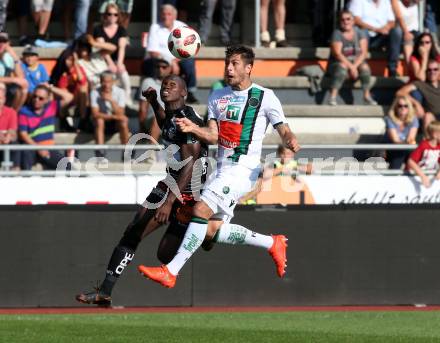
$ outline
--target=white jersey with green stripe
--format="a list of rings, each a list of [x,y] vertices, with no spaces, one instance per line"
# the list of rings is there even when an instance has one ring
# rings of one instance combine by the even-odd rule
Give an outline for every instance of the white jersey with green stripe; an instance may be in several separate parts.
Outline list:
[[[274,127],[286,122],[285,116],[280,102],[272,90],[253,83],[249,88],[239,91],[231,89],[229,86],[215,91],[210,96],[208,102],[208,120],[212,119],[217,121],[219,130],[218,143],[218,162],[222,163],[228,161],[238,163],[252,169],[259,167],[260,163],[262,144],[265,133],[269,123]]]

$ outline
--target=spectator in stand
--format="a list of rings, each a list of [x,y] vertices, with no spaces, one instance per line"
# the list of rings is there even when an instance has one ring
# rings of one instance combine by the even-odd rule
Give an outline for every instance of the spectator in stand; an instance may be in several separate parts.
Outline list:
[[[139,125],[140,131],[144,133],[148,133],[157,143],[160,137],[161,131],[157,123],[154,112],[148,101],[142,94],[140,91],[139,100]],[[155,89],[158,95],[160,94],[160,90],[163,79],[171,74],[171,69],[170,62],[165,59],[158,59],[155,65],[156,69],[155,77],[149,77],[144,79],[140,88],[141,90],[145,90],[151,87]],[[151,123],[149,131],[146,126],[147,118],[152,118]],[[159,96],[157,99],[160,105],[164,108],[164,104]]]
[[[428,139],[422,141],[415,150],[411,153],[407,163],[407,169],[416,173],[421,179],[421,183],[427,188],[431,186],[431,181],[424,171],[436,171],[435,180],[439,180],[440,178],[439,164],[440,154],[440,121],[432,121],[428,127]]]
[[[220,27],[221,43],[225,46],[231,45],[231,34],[234,15],[236,4],[236,0],[222,0],[220,6],[221,4],[221,22]],[[199,18],[199,32],[202,44],[206,44],[209,35],[211,30],[212,21],[214,12],[218,1],[216,0],[205,0],[201,2],[201,10]]]
[[[393,102],[387,116],[385,117],[386,129],[385,139],[386,143],[397,144],[415,144],[417,133],[419,126],[419,122],[410,99],[406,96],[397,96]],[[385,154],[389,163],[389,169],[400,169],[407,159],[409,155],[410,151],[406,150],[390,150]]]
[[[177,75],[181,75],[187,84],[188,94],[186,102],[190,104],[198,103],[198,101],[194,94],[196,90],[196,75],[195,62],[193,58],[178,60],[168,51],[168,36],[173,29],[186,24],[176,19],[177,17],[177,11],[174,6],[167,4],[160,7],[160,23],[151,25],[148,37],[147,56],[143,63],[142,70],[145,77],[153,77],[156,63],[158,58],[163,58],[171,61],[172,73]]]
[[[1,32],[0,35],[0,82],[6,83],[7,89],[7,102],[17,111],[26,101],[28,93],[28,84],[25,78],[21,65],[20,60],[15,52],[9,44],[9,37],[7,33]]]
[[[17,27],[19,35],[19,45],[24,46],[32,42],[29,36],[28,29],[28,18],[31,12],[31,0],[18,0],[16,9],[17,9],[16,15],[17,17]]]
[[[6,86],[4,83],[0,83],[0,144],[14,144],[17,139],[17,131],[18,127],[17,122],[17,114],[15,110],[5,105],[6,101]],[[19,155],[18,151],[11,151],[11,159],[14,168],[19,168]],[[0,149],[0,165],[3,160],[3,153]]]
[[[392,40],[400,41],[400,46],[403,42],[403,52],[406,65],[408,66],[413,49],[416,37],[420,34],[421,30],[419,26],[419,11],[418,0],[391,0],[393,12],[396,19],[396,25],[391,31],[390,36]]]
[[[84,70],[86,74],[90,89],[93,89],[99,86],[101,73],[108,70],[109,67],[106,61],[105,56],[115,52],[117,48],[114,44],[96,40],[92,35],[86,35],[79,38],[76,50],[79,58],[78,63]]]
[[[57,151],[49,150],[44,150],[44,145],[54,145],[55,117],[59,114],[61,109],[69,104],[73,98],[68,92],[46,83],[38,85],[35,89],[30,98],[29,104],[24,106],[19,112],[19,137],[22,143],[32,145],[41,145],[43,150],[33,151],[22,151],[21,156],[21,168],[29,171],[36,162],[40,162],[47,169],[55,170],[59,161],[63,158],[63,155]],[[51,99],[52,93],[55,99]]]
[[[409,96],[412,102],[415,107],[419,117],[423,118],[423,125],[424,131],[426,134],[429,123],[435,120],[440,120],[440,98],[439,67],[439,63],[435,60],[430,60],[428,63],[426,81],[422,81],[418,80],[408,84],[401,88],[396,94],[398,96]],[[423,102],[422,104],[411,96],[413,91],[418,91],[422,94]]]
[[[352,0],[349,5],[349,9],[355,18],[355,24],[361,28],[367,30],[369,38],[369,45],[370,49],[379,49],[385,46],[388,48],[388,75],[392,77],[397,76],[397,67],[400,51],[400,41],[396,41],[390,37],[391,30],[395,24],[395,20],[391,5],[390,0]]]
[[[299,164],[297,160],[295,160],[295,153],[288,149],[283,145],[280,144],[277,149],[278,159],[274,162],[273,169],[273,176],[279,176],[288,175],[296,177],[298,172],[302,172],[307,174],[311,174],[312,170],[312,163],[303,164]]]
[[[409,73],[410,81],[418,80],[422,81],[426,80],[428,60],[435,60],[440,62],[440,56],[433,42],[433,38],[431,34],[426,32],[427,33],[423,33],[416,38],[414,49],[410,58],[409,65]]]
[[[126,29],[127,29],[130,22],[132,10],[133,10],[133,0],[100,0],[100,4],[98,1],[99,11],[99,13],[102,15],[106,13],[106,9],[109,4],[116,4],[119,10],[120,17],[119,22],[122,27]]]
[[[440,9],[439,3],[438,0],[427,0],[426,3],[425,9],[424,24],[425,28],[430,32],[433,38],[435,44],[438,48],[438,38],[439,40],[438,33],[436,17],[436,12],[439,13]]]
[[[7,15],[7,11],[8,1],[10,0],[0,0],[0,32],[3,32],[5,29]]]
[[[84,128],[87,116],[87,107],[89,100],[89,90],[86,73],[80,65],[77,53],[69,49],[69,54],[65,56],[63,72],[57,82],[57,87],[67,91],[72,95],[74,99],[72,104],[75,105],[80,117],[80,123],[78,126],[79,130]]]
[[[129,138],[128,119],[125,114],[125,94],[122,89],[114,85],[115,81],[115,76],[110,72],[105,72],[101,74],[101,86],[97,89],[92,90],[91,95],[91,104],[92,114],[95,126],[95,134],[96,144],[104,144],[104,134],[107,132],[112,134],[119,130],[121,144],[127,144]],[[105,157],[105,152],[98,149],[95,153],[97,157]]]
[[[45,67],[43,64],[39,63],[39,55],[37,49],[33,46],[29,45],[25,47],[22,53],[22,68],[26,79],[28,83],[28,90],[30,94],[34,91],[35,87],[42,83],[45,83],[49,81],[49,76]]]
[[[54,0],[32,0],[32,14],[38,32],[37,39],[46,40],[48,39],[48,35],[47,31],[51,16],[52,8],[53,8]]]
[[[275,29],[275,35],[276,47],[287,47],[289,46],[286,39],[285,28],[285,23],[286,11],[285,0],[272,0],[273,10],[274,10]],[[260,36],[262,47],[270,47],[271,38],[268,30],[269,18],[269,5],[271,0],[261,0],[260,11],[261,15],[260,19],[261,31],[261,36]]]
[[[64,30],[64,34],[66,41],[70,40],[72,36],[71,34],[72,26],[72,13],[74,16],[73,26],[74,31],[73,38],[76,39],[83,35],[87,33],[88,20],[89,12],[90,7],[93,0],[67,0],[64,7],[63,18]]]
[[[131,97],[131,87],[129,75],[124,64],[126,49],[128,42],[128,35],[125,28],[118,24],[120,14],[119,7],[114,3],[109,3],[106,7],[103,16],[102,14],[103,23],[95,28],[93,34],[94,38],[99,42],[105,42],[110,43],[116,46],[117,50],[110,55],[105,55],[106,62],[110,71],[117,74],[126,93],[126,102],[130,105],[132,104]]]
[[[371,71],[367,63],[368,45],[368,41],[366,33],[354,26],[354,18],[350,11],[344,9],[340,14],[340,29],[336,29],[333,33],[331,40],[331,53],[328,65],[327,73],[331,78],[329,105],[337,106],[337,95],[345,80],[348,76],[352,81],[360,79],[364,95],[364,103],[370,105],[377,105],[376,101],[373,100],[370,93],[370,87]]]

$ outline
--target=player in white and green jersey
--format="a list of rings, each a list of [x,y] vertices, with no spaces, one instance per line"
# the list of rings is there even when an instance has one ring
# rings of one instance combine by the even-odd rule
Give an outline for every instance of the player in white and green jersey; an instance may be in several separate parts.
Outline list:
[[[286,237],[282,235],[272,236],[259,235],[241,226],[229,223],[239,198],[250,191],[260,172],[260,158],[263,139],[269,123],[277,130],[285,146],[296,153],[300,149],[296,138],[287,123],[279,100],[271,90],[252,83],[250,76],[255,58],[253,49],[240,45],[227,47],[225,62],[225,76],[228,87],[212,92],[208,104],[208,127],[201,128],[185,119],[177,119],[176,124],[182,132],[189,132],[201,140],[209,144],[218,144],[217,174],[204,185],[200,201],[194,207],[191,221],[178,252],[171,262],[160,267],[151,267],[139,266],[139,271],[147,277],[167,287],[174,287],[178,272],[202,243],[208,230],[208,221],[211,221],[209,236],[218,231],[214,239],[224,243],[253,245],[267,248],[276,263],[278,275],[282,277],[285,273],[286,257]],[[240,242],[230,238],[240,236]],[[212,221],[216,221],[218,225],[212,225]]]

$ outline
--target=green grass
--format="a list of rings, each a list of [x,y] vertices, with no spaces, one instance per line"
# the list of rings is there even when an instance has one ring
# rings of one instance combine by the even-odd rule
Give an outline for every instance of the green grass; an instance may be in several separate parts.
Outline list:
[[[0,315],[0,342],[51,343],[60,342],[64,343],[77,342],[167,342],[192,342],[214,343],[219,342],[290,342],[338,342],[382,342],[386,343],[403,342],[440,342],[440,312],[301,312],[269,313],[181,313],[103,314],[41,315]]]

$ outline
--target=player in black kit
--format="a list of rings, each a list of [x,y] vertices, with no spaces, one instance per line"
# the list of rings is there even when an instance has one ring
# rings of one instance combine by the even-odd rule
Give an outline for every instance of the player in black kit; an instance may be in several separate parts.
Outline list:
[[[171,150],[173,143],[180,148],[177,152],[172,151],[174,159],[167,166],[167,177],[158,183],[148,196],[143,206],[126,229],[121,239],[115,248],[109,262],[104,280],[98,288],[88,293],[82,293],[76,296],[76,300],[82,303],[106,306],[111,305],[111,294],[115,284],[127,265],[132,261],[136,250],[142,239],[165,223],[170,223],[160,242],[157,255],[160,261],[166,264],[173,258],[182,240],[191,216],[191,208],[194,204],[191,186],[201,187],[203,175],[206,171],[206,166],[202,161],[207,155],[207,146],[190,134],[178,131],[174,122],[175,118],[186,117],[200,126],[204,125],[202,118],[195,113],[192,107],[185,105],[185,98],[187,94],[185,83],[179,76],[171,75],[164,79],[161,86],[160,95],[165,105],[165,110],[158,104],[156,91],[152,88],[142,91],[144,95],[153,107],[158,124],[162,131],[162,138],[165,146]],[[153,209],[147,204],[159,204],[162,200],[163,202],[157,209]],[[172,184],[178,187],[179,192],[170,190]],[[197,167],[193,169],[195,163],[199,163]],[[199,180],[198,184],[193,180]],[[188,162],[184,160],[191,158]]]

